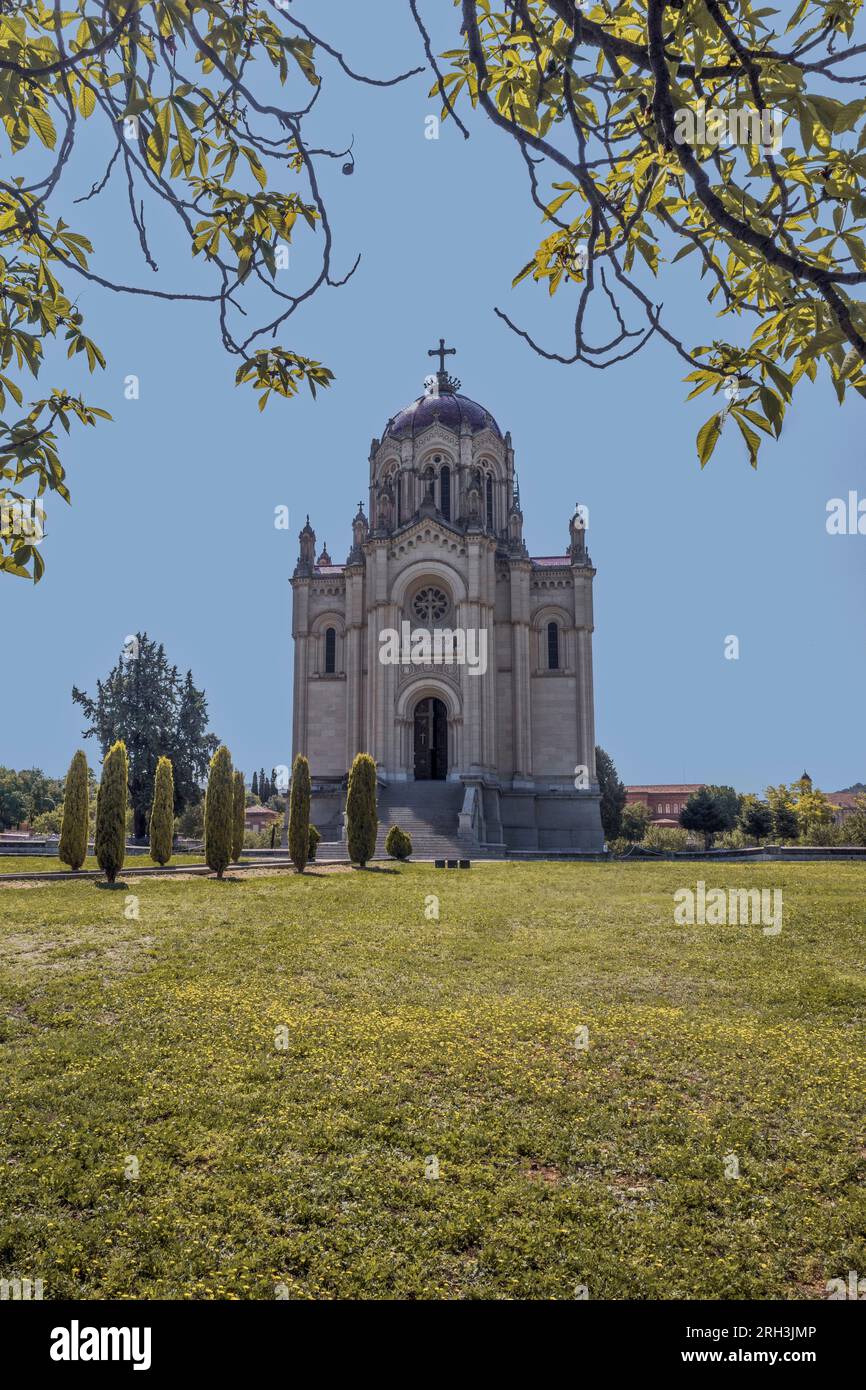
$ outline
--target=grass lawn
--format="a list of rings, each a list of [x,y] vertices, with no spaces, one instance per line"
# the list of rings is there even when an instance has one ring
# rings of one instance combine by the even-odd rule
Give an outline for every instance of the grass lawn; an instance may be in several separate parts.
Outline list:
[[[866,1269],[866,1069],[864,1065],[866,867],[855,864],[483,864],[461,873],[418,867],[213,880],[139,880],[114,893],[88,882],[0,889],[0,1166],[0,1275],[45,1279],[45,1298],[495,1297],[572,1299],[583,1284],[590,1298],[824,1298],[826,1280]],[[784,928],[674,926],[672,893],[703,878],[712,886],[782,888]],[[428,894],[440,895],[440,921],[424,917]],[[740,1178],[725,1177],[726,1154],[736,1156]],[[588,1048],[575,1048],[579,1028],[588,1028]]]
[[[0,852],[0,874],[11,873],[69,872],[69,866],[63,863],[54,855],[4,855]],[[158,867],[148,854],[143,855],[127,855],[125,868]],[[203,864],[203,854],[199,852],[195,854],[181,853],[172,856],[169,865],[177,865],[187,863]],[[95,870],[99,867],[95,856],[89,855],[83,866],[83,870]]]

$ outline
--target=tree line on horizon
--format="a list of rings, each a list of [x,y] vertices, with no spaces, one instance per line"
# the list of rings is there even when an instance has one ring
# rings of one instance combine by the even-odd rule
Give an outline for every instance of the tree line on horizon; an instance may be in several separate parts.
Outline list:
[[[72,698],[89,716],[84,738],[97,737],[104,757],[103,778],[111,749],[123,744],[132,836],[141,841],[148,835],[158,790],[161,826],[167,816],[166,787],[171,786],[171,835],[178,831],[196,839],[205,835],[204,778],[213,774],[212,761],[221,743],[208,729],[208,706],[204,691],[196,687],[190,669],[182,679],[178,668],[169,663],[164,646],[141,632],[131,638],[105,680],[99,680],[94,698],[73,686]],[[707,849],[718,835],[738,833],[759,843],[773,835],[778,841],[835,842],[834,807],[805,773],[795,783],[767,788],[763,799],[727,786],[702,786],[689,797],[678,817],[681,830],[701,836]],[[40,769],[12,770],[0,766],[0,830],[28,821],[33,829],[47,833],[61,832],[65,809],[63,780],[46,777]],[[599,746],[596,751],[603,831],[608,842],[641,843],[651,829],[657,839],[667,828],[651,825],[649,809],[641,803],[626,804],[626,790],[609,755]],[[279,791],[276,767],[267,775],[263,767],[253,774],[249,792],[240,776],[241,844],[243,839],[243,809],[256,801],[282,812],[287,803]],[[843,827],[847,844],[866,843],[866,789],[858,782],[849,790],[860,794]],[[88,831],[95,834],[99,791],[92,772],[85,771]],[[82,796],[76,783],[76,807]],[[124,806],[124,835],[127,829],[127,810]]]
[[[811,777],[806,772],[793,783],[767,787],[763,799],[752,793],[741,794],[729,786],[704,784],[689,796],[678,816],[680,830],[702,837],[705,849],[711,848],[716,836],[737,833],[759,844],[772,838],[781,844],[796,841],[815,844],[831,844],[838,841],[840,830],[845,844],[866,845],[866,787],[858,782],[849,789],[856,794],[855,808],[839,829],[834,824],[835,808],[823,791],[814,787]],[[610,843],[640,844],[653,831],[654,848],[674,848],[679,831],[653,825],[649,808],[644,802],[626,803],[626,788],[619,778],[612,758],[599,746],[596,750],[597,771],[601,796],[601,817],[606,840]]]

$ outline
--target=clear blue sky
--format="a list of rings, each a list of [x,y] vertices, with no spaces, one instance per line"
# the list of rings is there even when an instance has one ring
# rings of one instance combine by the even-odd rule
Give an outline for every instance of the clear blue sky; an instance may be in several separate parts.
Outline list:
[[[713,781],[752,790],[808,772],[829,791],[866,778],[866,536],[827,536],[827,499],[865,490],[863,403],[856,397],[842,410],[825,380],[803,389],[778,444],[767,441],[756,473],[731,430],[702,474],[695,457],[694,435],[708,412],[702,399],[687,405],[679,360],[661,343],[608,372],[544,364],[493,315],[499,304],[554,348],[569,350],[569,301],[528,285],[509,287],[540,237],[521,163],[509,139],[475,117],[469,143],[447,122],[438,141],[424,139],[424,121],[440,104],[427,96],[429,76],[381,91],[352,84],[326,63],[328,85],[307,134],[315,143],[343,148],[354,136],[355,174],[327,164],[321,174],[335,234],[335,272],[344,273],[360,250],[362,265],[348,287],[319,294],[292,322],[283,343],[329,364],[338,379],[318,400],[273,401],[262,416],[250,391],[233,388],[234,363],[222,350],[212,309],[132,300],[80,284],[89,330],[107,353],[108,371],[84,383],[88,398],[113,412],[114,424],[74,432],[64,449],[74,504],[48,502],[47,572],[40,586],[0,579],[4,672],[0,697],[0,763],[62,774],[80,738],[82,719],[69,694],[74,683],[90,691],[115,662],[126,634],[144,628],[206,689],[213,726],[244,770],[289,762],[291,731],[291,576],[305,513],[337,563],[345,560],[356,503],[366,493],[369,444],[391,414],[421,391],[430,348],[443,333],[459,352],[448,364],[514,439],[530,553],[562,553],[576,501],[590,508],[589,546],[597,568],[595,656],[597,733],[627,782]],[[172,225],[150,214],[160,280],[143,266],[119,186],[70,212],[112,273],[129,281],[185,288],[203,282]],[[360,7],[342,0],[327,7],[293,4],[363,70],[383,76],[420,62],[419,42],[403,0],[377,0],[375,25]],[[707,342],[718,330],[688,260],[664,274],[657,293],[686,342]],[[101,170],[96,139],[77,153],[70,184],[84,194]],[[453,43],[454,10],[436,6],[438,49]],[[61,361],[46,372],[46,385],[76,383],[74,372]],[[291,507],[291,531],[274,529],[274,507]],[[140,377],[141,399],[124,401],[124,376]],[[723,658],[728,634],[740,637],[739,661]],[[306,256],[300,243],[287,276],[300,276]]]

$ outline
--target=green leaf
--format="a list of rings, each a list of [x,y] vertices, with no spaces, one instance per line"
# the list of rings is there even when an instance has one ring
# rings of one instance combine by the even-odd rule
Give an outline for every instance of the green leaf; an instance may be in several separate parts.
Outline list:
[[[94,88],[88,83],[81,81],[79,86],[78,97],[78,109],[80,114],[85,118],[89,118],[92,114],[96,107],[96,94]]]
[[[56,143],[56,130],[50,114],[46,111],[39,107],[30,107],[27,111],[30,126],[35,130],[41,142],[46,148],[53,149]]]
[[[195,145],[191,132],[184,121],[179,106],[175,102],[173,109],[175,131],[185,173],[189,174],[192,170],[195,156]]]
[[[761,441],[759,436],[746,422],[742,417],[741,412],[735,408],[732,412],[748,449],[751,466],[757,469],[758,455]]]
[[[708,419],[698,432],[696,441],[698,457],[702,468],[706,465],[712,455],[721,433],[721,426],[722,418],[721,413],[717,413]]]

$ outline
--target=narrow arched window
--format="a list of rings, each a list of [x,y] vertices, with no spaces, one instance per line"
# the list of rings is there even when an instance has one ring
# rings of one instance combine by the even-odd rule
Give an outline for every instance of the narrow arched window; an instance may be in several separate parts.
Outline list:
[[[325,637],[325,674],[332,674],[336,672],[336,632],[334,628],[330,627],[326,630]]]
[[[400,526],[402,522],[402,482],[401,475],[397,473],[394,480],[395,488],[396,525]]]
[[[547,627],[548,661],[548,668],[551,670],[559,670],[559,630],[556,622],[550,622]]]
[[[492,477],[488,476],[486,483],[486,505],[487,527],[491,532],[494,528],[493,485]]]
[[[440,469],[440,512],[443,518],[450,521],[451,517],[451,474],[449,466],[445,465]]]

